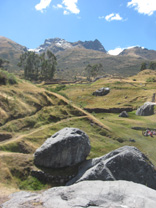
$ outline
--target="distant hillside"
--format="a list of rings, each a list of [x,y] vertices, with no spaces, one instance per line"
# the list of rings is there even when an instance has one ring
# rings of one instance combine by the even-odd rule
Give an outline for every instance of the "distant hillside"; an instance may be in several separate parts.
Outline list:
[[[129,76],[137,74],[140,70],[140,69],[142,62],[146,62],[148,63],[152,61],[150,60],[156,61],[156,56],[153,55],[150,59],[136,55],[132,54],[127,55],[123,54],[124,55],[113,56],[99,51],[83,49],[82,48],[79,48],[75,49],[70,49],[56,53],[56,55],[58,63],[57,70],[58,68],[57,75],[58,77],[67,79],[72,78],[72,79],[76,76],[84,76],[85,74],[85,67],[89,64],[94,64],[101,63],[103,66],[103,72],[98,76],[108,74],[113,74],[125,76]]]
[[[28,49],[37,53],[41,53],[47,50],[51,50],[55,54],[57,58],[57,67],[56,78],[60,78],[69,80],[73,80],[76,77],[82,76],[81,77],[85,76],[85,67],[89,64],[96,64],[101,63],[103,66],[103,71],[98,75],[110,74],[114,74],[127,76],[137,74],[140,69],[141,63],[144,62],[148,63],[152,61],[156,61],[156,51],[146,49],[139,47],[130,48],[125,50],[117,56],[109,55],[106,51],[103,45],[97,40],[91,41],[87,41],[69,42],[63,39],[57,38],[52,39],[46,39],[44,43],[35,49]],[[20,69],[17,66],[18,61],[20,56],[23,52],[28,50],[27,48],[16,43],[4,37],[0,37],[0,58],[6,59],[10,61],[9,67],[9,71],[15,71]]]
[[[154,50],[149,50],[145,48],[141,47],[134,47],[132,48],[126,49],[122,51],[119,55],[122,56],[134,56],[139,58],[139,57],[144,59],[155,60],[156,60],[156,51]]]
[[[9,69],[12,71],[17,70],[17,64],[19,60],[20,55],[25,51],[27,51],[27,48],[5,37],[0,36],[0,58],[8,60],[10,62],[9,65]]]
[[[33,50],[40,53],[50,49],[56,56],[58,64],[57,67],[57,78],[68,79],[74,79],[74,77],[85,76],[85,67],[89,64],[94,64],[101,63],[103,66],[103,72],[98,75],[111,74],[115,74],[122,75],[126,76],[133,75],[139,72],[141,64],[143,61],[149,62],[152,60],[156,60],[156,51],[140,48],[142,47],[136,47],[125,50],[117,56],[113,56],[108,54],[104,47],[98,40],[90,41],[86,41],[84,42],[80,41],[72,43],[60,38],[56,38],[52,39],[46,39],[45,42],[36,49]]]

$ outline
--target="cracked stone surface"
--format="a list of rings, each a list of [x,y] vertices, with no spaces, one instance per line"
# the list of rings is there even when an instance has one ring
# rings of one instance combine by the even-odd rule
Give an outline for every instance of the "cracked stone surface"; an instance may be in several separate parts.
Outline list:
[[[125,181],[82,181],[82,182],[69,186],[52,188],[48,190],[41,193],[22,192],[18,192],[12,195],[10,200],[6,202],[2,205],[2,208],[75,208],[73,207],[80,208],[94,208],[92,207],[101,208],[156,208],[156,191],[147,187],[143,185],[131,182]]]
[[[89,153],[91,148],[89,138],[84,132],[77,128],[69,128],[67,127],[59,131],[46,140],[41,147],[37,149],[34,155],[34,163],[38,166],[46,167],[51,168],[60,168],[75,165],[85,160]]]
[[[112,180],[119,180],[134,181],[132,182],[143,184],[151,188],[156,189],[156,169],[146,156],[135,147],[133,146],[124,146],[122,147],[117,149],[101,157],[92,159],[84,162],[79,168],[78,174],[66,184],[69,185],[80,182],[80,181],[89,180],[101,180],[105,181]]]

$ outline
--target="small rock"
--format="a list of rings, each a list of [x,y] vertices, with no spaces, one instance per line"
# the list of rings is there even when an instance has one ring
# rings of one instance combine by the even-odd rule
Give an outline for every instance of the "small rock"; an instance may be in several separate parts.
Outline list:
[[[93,93],[92,95],[98,96],[102,96],[106,95],[110,92],[110,88],[105,88],[103,87],[99,89],[94,92]]]
[[[133,139],[129,139],[130,142],[137,142]]]
[[[126,111],[122,111],[119,115],[119,117],[129,117]]]

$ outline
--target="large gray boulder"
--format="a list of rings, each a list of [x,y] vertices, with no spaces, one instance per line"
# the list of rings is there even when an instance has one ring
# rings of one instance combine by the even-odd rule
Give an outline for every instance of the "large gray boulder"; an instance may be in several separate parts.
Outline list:
[[[99,89],[94,92],[93,91],[93,95],[98,96],[102,96],[106,95],[110,92],[110,88],[105,88],[103,87]]]
[[[10,200],[6,202],[2,205],[2,208],[61,208],[83,208],[81,207],[90,208],[94,207],[99,208],[156,208],[156,191],[145,186],[140,184],[132,183],[134,182],[122,181],[85,181],[66,187],[60,187],[52,188],[48,190],[41,193],[19,192],[12,195]]]
[[[64,128],[46,140],[42,146],[36,150],[35,154],[34,155],[34,161],[35,165],[40,166],[52,168],[60,168],[75,165],[85,160],[89,153],[91,148],[89,139],[87,135],[82,131],[80,129],[74,128]]]
[[[156,172],[155,168],[146,156],[142,153],[136,148],[132,146],[124,146],[113,151],[101,157],[89,160],[85,162],[80,166],[79,171],[76,177],[75,177],[68,182],[67,185],[70,185],[81,181],[88,180],[101,180],[105,181],[112,180],[121,180],[132,181],[138,183],[143,184],[151,188],[156,189]]]
[[[150,102],[145,102],[147,103],[143,103],[145,104],[143,105],[137,109],[136,114],[136,115],[141,116],[149,116],[154,114],[154,105],[156,105],[156,103]]]

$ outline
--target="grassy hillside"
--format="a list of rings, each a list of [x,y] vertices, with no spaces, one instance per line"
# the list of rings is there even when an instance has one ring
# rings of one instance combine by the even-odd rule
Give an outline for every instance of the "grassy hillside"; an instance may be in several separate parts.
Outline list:
[[[152,116],[145,117],[135,116],[136,109],[148,101],[152,101],[153,94],[156,93],[156,81],[152,81],[156,79],[156,72],[151,70],[145,70],[132,77],[121,79],[114,79],[113,77],[109,77],[101,79],[93,83],[87,84],[73,84],[67,85],[60,91],[63,93],[69,98],[72,103],[74,103],[84,109],[91,110],[93,116],[94,116],[107,126],[110,130],[109,141],[112,139],[119,142],[118,145],[134,145],[147,154],[154,164],[156,165],[156,155],[154,150],[156,142],[156,138],[147,138],[142,135],[142,129],[151,128],[156,128],[155,123],[156,118],[156,114]],[[102,87],[110,87],[110,93],[105,96],[97,97],[92,95],[93,92]],[[124,109],[128,109],[129,118],[123,118],[119,117],[119,113]],[[100,113],[96,113],[96,109],[100,109]],[[135,143],[131,143],[131,139],[135,139]],[[105,113],[106,110],[110,110],[111,113]],[[51,86],[52,90],[57,86]],[[117,113],[114,113],[114,108]],[[133,130],[138,129],[140,130]]]
[[[75,76],[79,77],[79,76],[83,77],[85,74],[85,67],[89,64],[96,64],[101,63],[103,66],[103,71],[100,75],[111,74],[124,75],[125,77],[134,75],[138,73],[140,69],[142,61],[143,62],[150,62],[151,59],[146,59],[146,57],[137,56],[132,54],[123,56],[113,56],[102,52],[91,50],[83,49],[76,48],[78,49],[70,49],[60,52],[59,51],[56,55],[58,64],[57,69],[58,69],[56,75],[60,78],[67,79],[67,80],[76,78],[75,77]],[[153,58],[152,59],[152,60],[156,60],[156,56],[149,56]]]
[[[102,129],[105,135],[110,132],[105,125],[94,117],[73,104],[61,95],[48,91],[41,87],[38,87],[28,82],[21,80],[17,80],[17,82],[12,85],[8,83],[0,86],[0,103],[1,101],[0,110],[0,166],[1,164],[0,173],[0,186],[4,187],[9,186],[17,188],[36,189],[44,187],[31,176],[31,171],[37,168],[33,165],[33,153],[45,140],[57,131],[68,126],[82,128],[86,131],[90,128],[91,130],[91,123],[95,125],[95,129]],[[35,183],[34,187],[29,186],[30,180],[33,185]],[[97,154],[95,150],[93,154]]]
[[[74,80],[76,76],[77,78],[86,76],[85,69],[88,64],[97,64],[101,63],[103,66],[103,70],[100,75],[111,74],[115,74],[127,76],[131,76],[139,72],[140,68],[142,62],[146,62],[148,63],[151,61],[156,61],[155,51],[135,48],[124,51],[121,55],[115,56],[110,55],[103,52],[98,51],[89,49],[86,49],[82,47],[76,47],[74,48],[66,49],[66,50],[55,53],[57,60],[58,65],[57,66],[57,71],[54,77],[69,80]],[[9,61],[7,68],[10,72],[16,72],[20,73],[20,68],[16,66],[18,65],[20,55],[26,51],[27,51],[27,48],[7,38],[0,36],[0,58],[4,59]],[[50,48],[52,51],[54,49]]]
[[[147,128],[155,128],[156,114],[146,117],[135,116],[136,109],[145,102],[151,100],[156,88],[156,82],[149,81],[151,77],[156,78],[156,71],[145,70],[136,76],[125,79],[115,79],[112,77],[98,80],[97,82],[85,84],[71,84],[61,87],[57,85],[46,86],[37,86],[19,79],[12,85],[8,83],[0,86],[0,163],[0,189],[13,191],[20,189],[27,189],[31,190],[47,188],[47,185],[40,182],[30,174],[33,170],[37,170],[33,163],[33,153],[46,139],[56,132],[65,127],[74,127],[79,128],[88,134],[91,142],[92,149],[88,158],[98,157],[107,153],[121,146],[128,145],[133,145],[137,147],[148,156],[151,161],[156,165],[156,154],[155,149],[156,141],[156,137],[144,137],[141,131]],[[93,97],[92,92],[101,87],[110,87],[110,93],[103,97]],[[103,112],[97,113],[93,112],[95,108],[104,109],[112,109],[116,108],[119,112],[117,113],[109,113]],[[118,117],[122,108],[130,108],[129,117],[125,118]],[[52,174],[69,174],[71,169],[57,171]],[[84,108],[93,109],[92,113],[88,113]],[[56,94],[56,89],[60,90]],[[71,171],[77,171],[75,169]]]
[[[0,58],[5,59],[3,60],[8,60],[9,62],[9,64],[7,68],[10,70],[8,71],[14,71],[19,70],[17,66],[17,63],[18,65],[20,55],[26,50],[26,47],[22,46],[19,44],[9,39],[2,36],[0,36]]]

